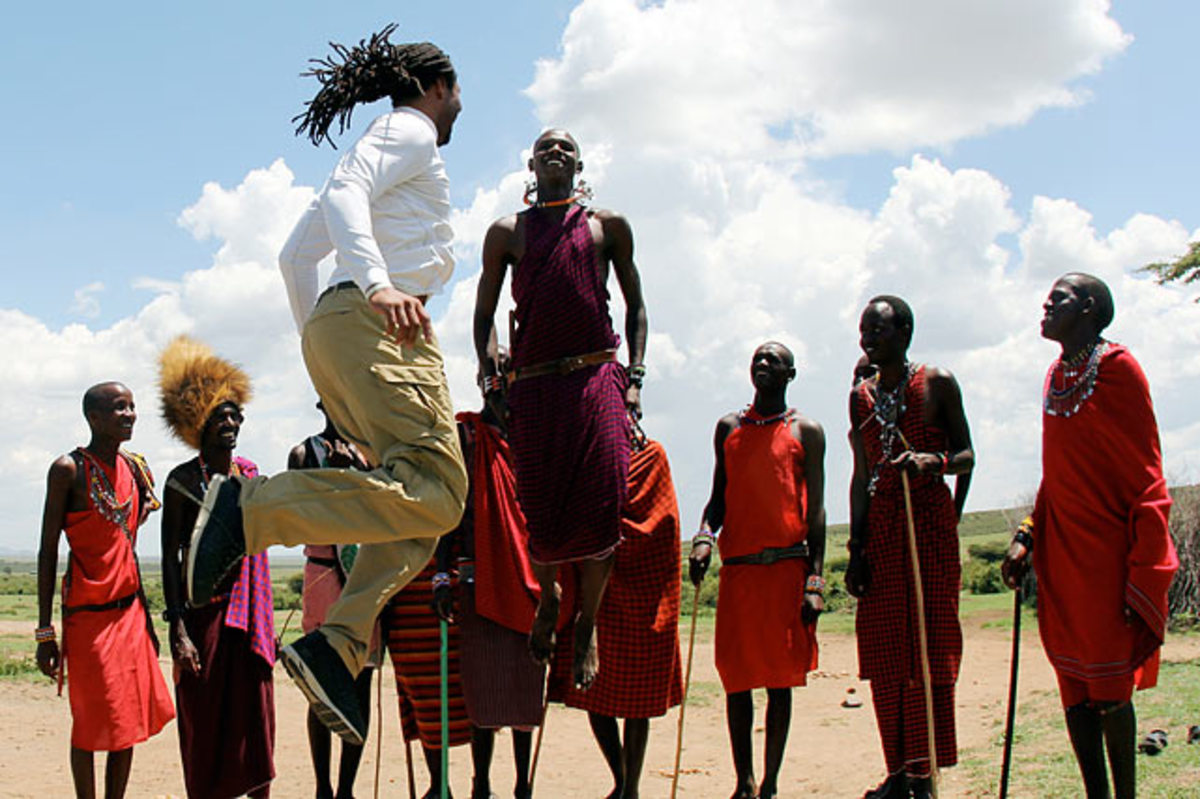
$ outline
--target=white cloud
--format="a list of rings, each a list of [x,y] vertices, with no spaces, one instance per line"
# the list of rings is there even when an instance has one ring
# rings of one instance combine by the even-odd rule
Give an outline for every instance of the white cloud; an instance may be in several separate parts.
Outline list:
[[[90,319],[98,317],[100,313],[100,305],[96,295],[104,291],[104,283],[96,281],[74,290],[74,300],[70,308],[71,312]]]
[[[857,317],[868,296],[895,292],[912,302],[918,318],[914,357],[948,367],[959,375],[980,458],[971,505],[984,508],[1022,498],[1035,486],[1039,467],[1039,391],[1053,348],[1036,335],[1041,302],[1054,277],[1073,268],[1094,272],[1112,284],[1119,308],[1112,336],[1132,346],[1152,381],[1171,474],[1197,475],[1200,441],[1192,409],[1200,362],[1188,357],[1200,333],[1200,313],[1186,290],[1160,287],[1131,269],[1182,252],[1190,235],[1179,224],[1139,214],[1114,231],[1097,231],[1088,212],[1066,199],[1036,198],[1028,208],[1015,208],[1002,177],[971,169],[949,170],[933,157],[917,156],[893,172],[893,187],[880,208],[850,208],[809,175],[804,160],[832,153],[941,145],[1026,119],[1040,108],[1083,101],[1077,82],[1129,42],[1098,0],[966,4],[929,0],[894,9],[883,3],[765,2],[735,7],[709,0],[644,4],[618,0],[585,0],[571,16],[558,57],[541,61],[529,95],[543,124],[565,125],[578,135],[597,205],[622,210],[633,224],[651,324],[644,425],[670,452],[686,525],[696,521],[710,484],[712,427],[722,414],[750,401],[749,356],[767,338],[781,339],[796,351],[801,372],[790,401],[825,425],[828,441],[828,502],[831,518],[844,519],[849,460],[845,439],[846,394],[857,350]],[[103,379],[120,378],[133,387],[143,413],[133,445],[148,454],[160,475],[190,454],[167,438],[155,416],[154,357],[171,335],[186,330],[248,368],[258,395],[247,411],[242,450],[269,471],[282,469],[287,448],[320,424],[273,258],[312,193],[278,160],[230,189],[209,183],[179,221],[196,236],[221,242],[211,267],[183,274],[168,270],[136,283],[155,294],[138,313],[99,331],[75,324],[56,331],[18,310],[0,310],[0,345],[11,390],[0,397],[0,413],[22,420],[0,469],[0,503],[6,514],[0,545],[33,549],[45,470],[53,456],[87,437],[77,403],[84,387]],[[514,154],[513,171],[456,213],[458,280],[434,306],[453,395],[460,409],[479,406],[470,329],[482,236],[493,218],[519,210],[526,154]],[[614,319],[621,330],[623,309],[614,281]],[[148,551],[156,550],[157,526],[148,529]]]

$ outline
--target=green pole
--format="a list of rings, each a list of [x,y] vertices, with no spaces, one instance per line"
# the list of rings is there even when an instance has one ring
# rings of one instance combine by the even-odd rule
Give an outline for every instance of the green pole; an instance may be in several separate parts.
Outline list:
[[[449,799],[449,758],[448,754],[449,744],[448,676],[448,624],[443,618],[440,622],[440,702],[441,724],[441,799]]]

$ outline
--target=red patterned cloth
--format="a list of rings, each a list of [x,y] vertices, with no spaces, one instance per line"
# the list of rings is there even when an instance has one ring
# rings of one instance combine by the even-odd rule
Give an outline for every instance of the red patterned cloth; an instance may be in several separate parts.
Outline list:
[[[725,692],[736,693],[757,688],[782,688],[806,685],[806,673],[817,668],[818,652],[815,623],[806,625],[800,617],[809,562],[799,558],[782,560],[770,565],[728,564],[721,567],[714,647],[716,664]],[[751,408],[744,413],[744,421],[724,439],[724,458],[726,478],[724,525],[718,541],[722,558],[750,555],[769,547],[785,548],[802,543],[807,535],[806,515],[807,497],[804,476],[805,450],[792,431],[790,416],[772,423],[754,424],[762,418]]]
[[[868,593],[857,601],[856,624],[860,677],[884,684],[922,683],[913,577],[907,541],[907,526],[903,486],[899,471],[884,464],[869,505],[865,551],[870,578]],[[962,636],[958,616],[961,570],[956,511],[951,493],[941,476],[924,474],[909,477],[924,600],[932,684],[949,685],[957,681],[962,654]],[[945,434],[925,421],[925,407],[927,391],[925,366],[914,368],[905,388],[906,409],[899,421],[899,429],[915,452],[945,452],[950,448]],[[874,416],[876,380],[871,378],[857,385],[852,396],[869,465],[881,459],[880,423]],[[950,758],[951,752],[939,752],[939,758]]]
[[[464,523],[470,522],[472,534],[465,554],[474,560],[474,610],[482,617],[522,634],[529,634],[540,591],[528,554],[528,530],[518,501],[509,445],[496,429],[482,421],[480,414],[464,412],[455,417],[463,429],[471,455],[470,472],[470,510],[464,517]]]
[[[648,718],[662,715],[681,701],[682,688],[678,628],[680,601],[680,525],[678,508],[666,452],[658,442],[650,442],[632,456],[629,475],[629,491],[621,526],[624,541],[616,552],[614,566],[596,622],[600,660],[599,676],[587,692],[575,691],[571,677],[571,627],[560,633],[550,684],[550,698],[587,711],[618,718]]]
[[[240,569],[240,573],[230,592],[228,609],[225,616],[224,625],[247,632],[251,651],[260,656],[270,666],[274,666],[276,651],[273,610],[273,589],[271,584],[267,552],[244,557]],[[258,476],[258,467],[251,461],[239,456],[234,458],[234,464],[239,473],[248,479]]]
[[[928,747],[928,731],[924,690],[919,683],[890,683],[876,680],[871,682],[871,695],[878,728],[883,747],[888,774],[893,775],[903,771],[912,776],[921,777],[929,776],[931,772]],[[955,765],[957,761],[957,745],[954,708],[955,704],[955,685],[949,684],[933,686],[934,729],[939,769]]]
[[[1043,415],[1043,476],[1034,513],[1034,564],[1038,579],[1038,618],[1043,646],[1053,666],[1062,675],[1087,683],[1099,683],[1130,675],[1140,689],[1155,685],[1167,614],[1167,591],[1179,563],[1168,530],[1170,500],[1162,472],[1159,436],[1146,378],[1135,359],[1124,346],[1111,345],[1101,359],[1092,396],[1071,417]],[[1126,605],[1135,610],[1135,622],[1127,625],[1123,614]]]
[[[518,380],[508,392],[511,415],[509,434],[521,507],[528,523],[530,557],[538,563],[557,563],[603,556],[617,547],[629,465],[629,426],[624,403],[627,380],[623,368],[615,362],[582,368],[565,375],[549,374]],[[514,269],[512,285],[517,325],[513,341],[513,365],[518,369],[566,357],[617,348],[619,339],[612,330],[606,286],[602,283],[586,209],[575,205],[560,219],[555,213],[539,210],[525,211],[525,254]]]
[[[133,540],[128,539],[119,524],[104,518],[90,500],[87,510],[68,513],[64,529],[71,552],[63,585],[64,593],[63,652],[72,717],[71,746],[86,751],[120,751],[147,740],[175,716],[170,695],[157,660],[156,648],[147,629],[146,611],[137,595],[140,585]],[[130,502],[128,517],[133,525],[140,517],[139,494],[125,457],[117,457],[114,469],[85,453],[80,461],[85,472],[85,485],[91,485],[91,469],[100,468],[112,487],[118,503]],[[134,601],[126,607],[72,612],[74,608],[105,605],[132,597]]]
[[[417,739],[425,749],[441,749],[440,646],[440,622],[431,607],[433,577],[437,570],[436,564],[430,564],[392,598],[383,614],[388,649],[394,670],[402,734],[406,741]],[[467,714],[462,687],[460,664],[460,636],[458,624],[450,624],[448,630],[448,695],[449,745],[453,747],[469,743],[471,738],[471,724]]]

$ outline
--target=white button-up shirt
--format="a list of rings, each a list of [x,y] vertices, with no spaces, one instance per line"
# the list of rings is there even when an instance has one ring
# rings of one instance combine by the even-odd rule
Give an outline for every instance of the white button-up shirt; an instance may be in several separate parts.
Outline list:
[[[302,329],[318,298],[318,262],[334,250],[337,264],[329,285],[352,279],[363,291],[386,283],[415,296],[438,293],[452,275],[455,262],[451,242],[449,181],[438,149],[436,127],[430,118],[414,108],[402,107],[377,118],[338,163],[325,186],[301,217],[278,258],[297,328]]]

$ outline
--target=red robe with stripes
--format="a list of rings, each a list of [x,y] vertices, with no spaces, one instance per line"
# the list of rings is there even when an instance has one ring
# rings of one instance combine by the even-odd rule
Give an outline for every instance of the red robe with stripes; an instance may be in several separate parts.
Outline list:
[[[1167,591],[1179,563],[1167,527],[1171,503],[1162,471],[1159,437],[1147,381],[1136,360],[1124,346],[1111,345],[1101,360],[1092,396],[1072,416],[1043,415],[1043,476],[1034,512],[1035,537],[1034,564],[1038,579],[1038,621],[1044,648],[1054,668],[1068,677],[1085,681],[1131,676],[1140,689],[1155,685],[1167,614]],[[1126,624],[1124,607],[1134,610],[1132,623]],[[1054,367],[1046,380],[1056,377]]]

